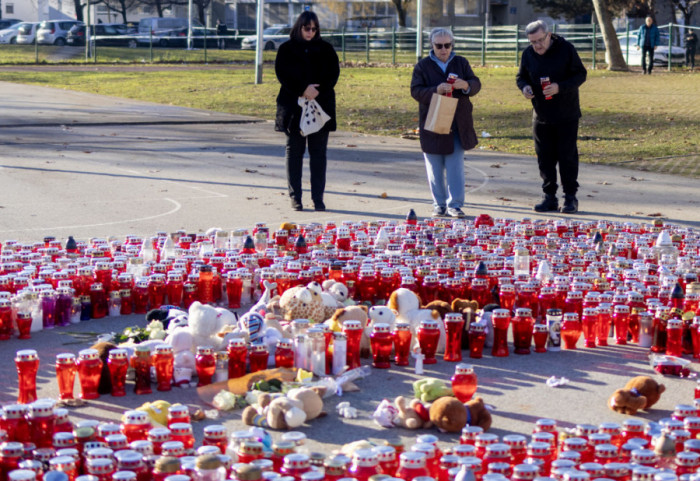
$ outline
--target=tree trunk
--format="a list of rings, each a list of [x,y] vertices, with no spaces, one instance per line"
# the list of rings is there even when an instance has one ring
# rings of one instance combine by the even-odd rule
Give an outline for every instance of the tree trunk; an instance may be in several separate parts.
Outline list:
[[[81,4],[81,0],[73,0],[74,2],[74,6],[76,17],[77,20],[82,22],[84,21],[83,12],[83,5]]]
[[[606,0],[593,0],[595,10],[599,25],[600,25],[606,49],[606,58],[608,66],[608,70],[617,71],[625,71],[629,70],[622,54],[619,42],[612,23],[611,15],[607,7]]]
[[[163,17],[163,10],[162,5],[160,0],[157,0],[155,3],[156,8],[158,16],[159,17]]]
[[[405,27],[406,25],[406,11],[403,4],[402,0],[392,0],[392,3],[395,5],[397,13],[398,19],[398,23],[399,27]]]

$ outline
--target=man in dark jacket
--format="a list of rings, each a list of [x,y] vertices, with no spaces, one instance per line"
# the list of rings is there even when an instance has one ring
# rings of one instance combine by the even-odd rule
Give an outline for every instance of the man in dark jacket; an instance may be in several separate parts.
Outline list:
[[[637,49],[642,49],[642,66],[644,74],[651,74],[654,61],[654,52],[660,43],[660,35],[659,30],[651,16],[647,16],[645,20],[645,25],[642,25],[638,31],[637,40]]]
[[[534,206],[534,210],[538,212],[558,211],[557,188],[557,163],[565,197],[561,213],[575,213],[578,209],[578,201],[576,195],[578,188],[578,155],[577,144],[578,122],[581,116],[578,88],[585,82],[587,73],[573,45],[559,36],[548,31],[547,25],[539,20],[526,26],[526,34],[531,45],[524,50],[516,80],[517,85],[525,98],[531,99],[533,107],[533,135],[544,195],[542,202]]]

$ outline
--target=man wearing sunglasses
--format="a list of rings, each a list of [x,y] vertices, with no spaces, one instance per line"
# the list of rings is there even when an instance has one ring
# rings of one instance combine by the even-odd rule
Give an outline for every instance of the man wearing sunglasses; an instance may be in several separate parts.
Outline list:
[[[581,114],[578,89],[586,81],[587,73],[573,45],[561,37],[549,31],[544,21],[538,20],[527,25],[526,32],[530,45],[523,51],[516,82],[524,97],[532,101],[533,109],[533,136],[544,196],[542,201],[534,206],[536,212],[549,212],[559,210],[557,195],[557,164],[564,194],[564,203],[561,209],[561,213],[574,213],[578,211],[578,201],[576,197],[578,186],[578,156],[577,143],[578,125]]]

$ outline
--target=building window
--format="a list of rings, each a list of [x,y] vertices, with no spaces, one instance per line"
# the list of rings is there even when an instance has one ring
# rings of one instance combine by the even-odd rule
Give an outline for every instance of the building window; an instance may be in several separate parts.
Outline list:
[[[8,14],[13,15],[14,13],[14,4],[10,3],[7,3],[5,6],[5,14]]]
[[[478,5],[478,0],[454,0],[455,9],[453,13],[457,16],[476,16],[479,14]]]

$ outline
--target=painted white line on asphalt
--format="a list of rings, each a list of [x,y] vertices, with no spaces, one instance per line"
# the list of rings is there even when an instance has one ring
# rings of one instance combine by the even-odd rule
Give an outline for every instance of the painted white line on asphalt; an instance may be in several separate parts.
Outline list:
[[[99,227],[112,225],[116,225],[134,222],[138,222],[169,216],[179,211],[182,207],[182,205],[173,199],[167,198],[162,199],[174,204],[174,208],[166,212],[154,215],[111,222],[78,225],[64,226],[40,227],[23,229],[5,230],[0,231],[0,233],[18,232],[37,231],[45,231],[61,229],[77,229],[91,227]]]
[[[152,180],[160,181],[161,182],[172,183],[182,187],[190,189],[195,190],[209,194],[214,197],[223,198],[229,197],[228,195],[206,189],[200,187],[188,185],[184,183],[178,181],[172,180],[163,180],[151,177]],[[137,175],[144,176],[144,173],[132,169],[116,168],[119,170]]]
[[[468,165],[464,166],[468,169],[478,172],[482,176],[483,180],[482,180],[481,184],[473,188],[471,188],[466,192],[476,192],[480,190],[485,187],[488,183],[489,182],[489,178],[487,174],[483,171],[473,166]]]

